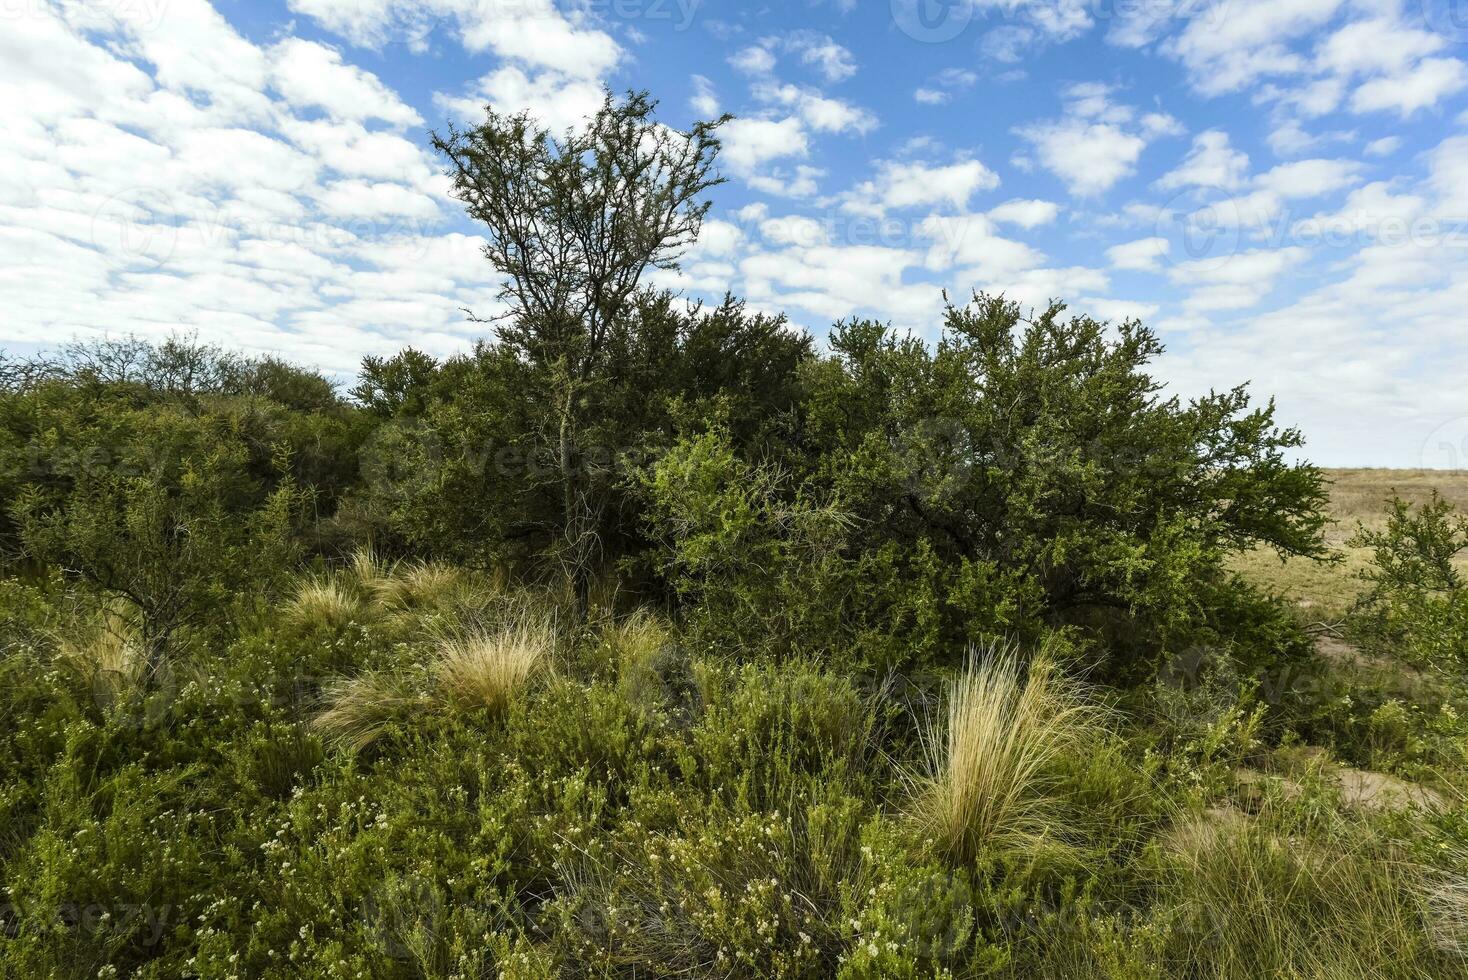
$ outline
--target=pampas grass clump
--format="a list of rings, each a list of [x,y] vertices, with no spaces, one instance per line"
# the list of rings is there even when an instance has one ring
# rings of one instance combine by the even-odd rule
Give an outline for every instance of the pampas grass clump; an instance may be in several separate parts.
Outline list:
[[[303,582],[284,611],[290,621],[303,625],[322,623],[334,627],[340,627],[361,617],[362,607],[358,598],[333,579],[313,579]]]
[[[370,673],[334,682],[325,692],[326,709],[312,720],[313,727],[323,735],[357,750],[365,749],[382,736],[394,721],[426,706],[427,700],[417,689],[412,678],[402,674],[388,673]]]
[[[1013,649],[994,649],[982,660],[972,655],[966,670],[950,685],[946,726],[940,735],[926,739],[927,769],[912,778],[916,790],[913,816],[923,831],[952,859],[966,863],[987,847],[1025,847],[1050,837],[1052,806],[1044,791],[1044,770],[1058,755],[1083,739],[1101,713],[1086,700],[1078,685],[1067,679],[1050,659],[1042,654],[1025,670]]]
[[[554,637],[548,629],[533,624],[494,631],[473,631],[445,638],[433,670],[438,690],[448,703],[462,707],[481,708],[502,711],[513,697],[549,659]]]
[[[412,609],[430,605],[451,593],[463,583],[464,577],[459,570],[438,563],[414,561],[368,578],[365,583],[377,602],[386,607],[400,609]]]
[[[147,681],[147,657],[126,619],[112,610],[105,610],[93,630],[80,639],[66,638],[61,641],[57,655],[58,661],[81,678],[103,705],[112,704],[127,694],[141,690]]]

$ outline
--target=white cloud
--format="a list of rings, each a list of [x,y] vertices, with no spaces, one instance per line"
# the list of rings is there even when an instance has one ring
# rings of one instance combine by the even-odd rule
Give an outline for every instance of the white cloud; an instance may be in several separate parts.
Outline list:
[[[484,2],[480,0],[287,0],[291,9],[315,19],[324,27],[360,46],[379,48],[390,40],[402,39],[420,50],[439,22],[453,22],[461,42],[470,52],[492,51],[505,59],[579,78],[598,78],[614,68],[622,58],[622,49],[610,35],[585,23],[582,17],[573,22],[550,0],[516,0],[512,3]]]
[[[1272,291],[1279,276],[1308,259],[1308,251],[1298,245],[1283,248],[1243,250],[1231,255],[1201,259],[1177,263],[1170,268],[1169,275],[1175,283],[1193,288],[1184,305],[1186,311],[1194,313],[1209,311],[1242,309],[1254,306]]]
[[[744,259],[739,266],[750,298],[759,303],[784,308],[794,307],[808,311],[828,322],[865,312],[879,314],[908,326],[928,325],[941,309],[941,297],[937,287],[903,283],[903,271],[917,264],[917,256],[912,251],[869,245],[836,246],[826,245],[760,253]]]
[[[1394,111],[1405,118],[1423,109],[1432,107],[1444,98],[1468,87],[1468,66],[1454,58],[1429,58],[1418,62],[1416,66],[1395,75],[1372,79],[1357,88],[1351,99],[1351,106],[1356,112]]]
[[[1361,166],[1356,161],[1340,159],[1310,159],[1280,165],[1258,176],[1254,183],[1259,189],[1287,198],[1311,197],[1327,194],[1356,184]]]
[[[1059,206],[1053,202],[1034,199],[1015,199],[1003,203],[988,211],[988,217],[997,222],[1010,224],[1029,229],[1053,222],[1059,213]]]
[[[1065,93],[1065,112],[1061,119],[1022,126],[1015,132],[1032,144],[1041,164],[1061,179],[1076,196],[1093,196],[1103,193],[1122,179],[1134,173],[1141,154],[1152,139],[1180,132],[1180,126],[1170,115],[1154,112],[1140,116],[1132,107],[1113,103],[1109,86],[1088,83],[1070,86]]]
[[[131,331],[155,338],[182,327],[198,330],[204,338],[253,353],[280,353],[348,373],[362,353],[386,353],[412,341],[440,353],[462,346],[471,331],[458,308],[469,305],[493,313],[495,285],[474,237],[442,231],[454,210],[427,149],[396,130],[421,124],[420,117],[378,79],[324,45],[287,38],[261,49],[243,38],[201,0],[173,0],[157,23],[139,19],[145,5],[51,8],[9,22],[0,40],[0,122],[9,136],[0,146],[0,296],[9,314],[1,340],[52,344],[67,337]]]
[[[1430,172],[1427,188],[1435,195],[1435,212],[1445,220],[1461,222],[1468,219],[1468,136],[1454,136],[1445,140],[1432,150],[1428,157]]]
[[[1324,212],[1298,222],[1290,229],[1293,241],[1315,243],[1337,247],[1366,244],[1371,241],[1384,240],[1400,243],[1409,240],[1416,230],[1414,222],[1426,209],[1426,202],[1421,196],[1394,193],[1390,184],[1380,180],[1352,191],[1340,208],[1333,212]]]
[[[1134,172],[1136,163],[1147,144],[1144,138],[1107,123],[1092,123],[1077,119],[1065,119],[1057,122],[1033,125],[1021,131],[1022,135],[1033,144],[1041,164],[1061,179],[1072,193],[1078,196],[1090,196],[1100,194]]]
[[[693,86],[693,94],[690,99],[690,106],[699,116],[705,119],[715,119],[721,114],[720,105],[712,82],[703,75],[694,75],[691,79]]]
[[[826,82],[831,83],[843,81],[856,73],[857,67],[853,53],[828,36],[799,32],[786,41],[787,46],[798,52],[803,63],[816,69]]]
[[[320,44],[297,38],[287,38],[270,49],[272,86],[293,107],[322,108],[334,119],[355,120],[379,119],[398,127],[422,124],[423,120],[417,112],[406,105],[373,75],[355,66],[344,64],[339,52]]]
[[[1439,51],[1447,44],[1440,35],[1406,26],[1390,17],[1372,17],[1347,23],[1319,44],[1316,50],[1315,63],[1318,70],[1341,76],[1364,74],[1400,72],[1418,59]]]
[[[1220,130],[1208,130],[1196,136],[1191,150],[1181,164],[1158,181],[1159,189],[1174,190],[1187,187],[1219,188],[1230,190],[1240,186],[1248,168],[1249,160],[1247,154],[1231,148],[1228,134]]]
[[[940,270],[963,267],[965,277],[971,280],[986,281],[1011,277],[1042,265],[1045,260],[1044,254],[1026,244],[999,236],[993,223],[984,215],[930,216],[919,225],[919,235],[932,242],[924,263],[929,269]]]
[[[1105,252],[1113,268],[1140,271],[1157,271],[1160,266],[1160,260],[1170,252],[1170,243],[1167,239],[1159,237],[1150,237],[1110,247]]]
[[[843,207],[854,213],[879,216],[892,209],[945,205],[955,209],[965,209],[975,192],[995,188],[1000,181],[994,173],[977,160],[968,160],[946,165],[930,165],[919,162],[903,162],[886,160],[876,163],[877,176],[856,186],[847,194]]]
[[[758,76],[767,74],[773,71],[776,63],[775,55],[766,46],[757,45],[744,48],[729,57],[729,64],[742,73]]]
[[[1095,318],[1114,322],[1130,320],[1147,321],[1155,315],[1160,308],[1158,304],[1133,301],[1093,297],[1083,299],[1076,304],[1077,312],[1086,312]]]
[[[794,109],[811,129],[823,132],[836,132],[851,131],[862,135],[877,127],[877,119],[871,112],[838,99],[827,97],[814,90],[793,85],[762,83],[754,86],[754,95],[763,101]]]
[[[547,71],[531,76],[519,67],[505,66],[481,78],[469,94],[458,96],[435,95],[436,105],[467,122],[476,123],[482,120],[485,106],[491,106],[497,113],[508,114],[526,111],[542,126],[556,133],[580,126],[601,107],[605,92],[599,82]]]
[[[1195,88],[1205,95],[1217,95],[1239,90],[1264,77],[1297,74],[1308,66],[1306,58],[1289,48],[1289,43],[1329,22],[1344,0],[1233,0],[1227,5],[1201,4],[1181,32],[1164,44],[1164,50],[1183,63]]]
[[[747,176],[745,180],[750,187],[763,193],[777,196],[793,198],[809,198],[815,196],[819,189],[819,182],[826,174],[826,170],[802,164],[794,167],[793,172],[777,169],[766,173]]]
[[[722,158],[733,171],[742,175],[753,174],[766,163],[788,157],[805,157],[809,150],[809,140],[800,119],[793,117],[778,119],[737,118],[728,123],[721,131],[723,146]]]
[[[1368,155],[1381,157],[1390,156],[1401,146],[1401,138],[1396,136],[1388,136],[1373,140],[1363,148],[1363,152]]]

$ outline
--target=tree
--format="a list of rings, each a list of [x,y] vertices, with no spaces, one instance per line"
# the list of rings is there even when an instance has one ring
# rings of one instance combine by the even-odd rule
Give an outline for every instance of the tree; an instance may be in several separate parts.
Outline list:
[[[1468,664],[1468,584],[1464,575],[1464,557],[1468,555],[1468,519],[1434,491],[1431,499],[1416,508],[1396,496],[1389,502],[1386,525],[1377,531],[1360,524],[1349,546],[1373,550],[1373,564],[1360,575],[1371,586],[1358,602],[1356,614],[1369,637],[1410,662],[1433,667],[1459,683]]]
[[[696,507],[689,498],[726,499],[737,490],[716,474],[762,488],[761,512],[776,515],[796,506],[849,517],[853,530],[839,549],[844,570],[823,553],[819,581],[845,586],[790,589],[781,602],[844,603],[844,626],[792,640],[811,649],[822,644],[867,666],[892,663],[896,634],[910,659],[947,655],[995,635],[1035,639],[1047,628],[1111,635],[1121,668],[1143,664],[1172,645],[1197,643],[1228,584],[1226,556],[1259,545],[1287,554],[1321,557],[1324,493],[1320,471],[1285,459],[1302,441],[1297,431],[1275,427],[1273,406],[1252,407],[1243,387],[1185,402],[1165,395],[1146,367],[1163,349],[1155,336],[1137,321],[1108,325],[1087,317],[1065,317],[1059,303],[1032,317],[1001,297],[977,296],[969,306],[950,306],[936,346],[865,320],[837,324],[830,340],[832,355],[804,364],[804,401],[778,462],[785,474],[778,483],[751,481],[747,461],[702,470],[700,481],[678,480],[672,465],[696,445],[688,441],[644,482],[665,554],[661,564],[684,588],[750,595],[752,581],[774,572],[796,580],[788,565],[803,552],[791,542],[739,557],[746,534],[728,528],[729,507]],[[688,549],[703,539],[724,543],[717,567],[697,560]],[[708,523],[672,534],[671,514],[699,515]],[[762,533],[784,535],[783,525],[765,519]]]
[[[447,158],[454,191],[471,217],[487,226],[486,259],[505,280],[501,296],[509,309],[495,321],[500,341],[528,363],[545,402],[538,439],[559,474],[561,539],[558,551],[583,602],[598,549],[596,528],[607,501],[606,490],[583,460],[588,394],[606,370],[608,340],[649,270],[674,268],[682,252],[696,241],[710,203],[705,193],[722,182],[713,167],[720,146],[715,132],[725,119],[698,123],[683,133],[654,122],[655,101],[636,91],[619,102],[609,94],[585,127],[554,137],[524,113],[507,116],[488,110],[486,121],[471,130],[433,134],[433,145]]]

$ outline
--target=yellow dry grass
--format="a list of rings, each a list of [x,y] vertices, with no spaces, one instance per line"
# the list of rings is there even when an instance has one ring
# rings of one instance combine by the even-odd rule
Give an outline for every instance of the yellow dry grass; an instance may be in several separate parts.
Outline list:
[[[369,673],[335,682],[325,692],[326,709],[312,720],[313,727],[327,737],[359,750],[366,748],[382,736],[393,721],[425,705],[427,701],[418,691],[411,677],[395,673]]]
[[[464,707],[502,711],[516,692],[523,688],[534,675],[548,663],[553,644],[553,635],[548,629],[534,625],[522,625],[491,632],[471,632],[449,638],[444,641],[433,669],[438,689],[447,702]]]
[[[940,736],[927,738],[928,769],[914,779],[917,790],[913,815],[920,827],[949,857],[966,862],[986,847],[1024,847],[1050,837],[1052,805],[1044,790],[1043,770],[1058,755],[1082,740],[1098,719],[1099,711],[1087,702],[1079,687],[1042,654],[1025,670],[1014,651],[1005,649],[972,658],[966,670],[950,684],[946,725]]]
[[[291,621],[302,625],[325,624],[335,627],[340,627],[359,618],[362,612],[362,606],[358,598],[335,580],[313,578],[302,583],[285,609],[285,615]]]
[[[1270,549],[1260,549],[1234,558],[1231,567],[1255,583],[1287,597],[1307,619],[1334,623],[1344,616],[1363,589],[1359,574],[1370,566],[1370,550],[1350,547],[1347,543],[1355,534],[1359,523],[1375,529],[1384,525],[1387,503],[1395,494],[1416,504],[1428,501],[1434,490],[1461,509],[1468,512],[1468,471],[1365,469],[1338,469],[1325,471],[1330,484],[1328,509],[1333,522],[1327,529],[1325,541],[1343,557],[1339,563],[1325,564],[1295,557],[1282,562]]]

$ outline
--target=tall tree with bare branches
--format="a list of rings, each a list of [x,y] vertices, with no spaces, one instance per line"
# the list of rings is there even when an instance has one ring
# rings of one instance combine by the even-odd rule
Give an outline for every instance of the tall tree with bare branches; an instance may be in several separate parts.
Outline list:
[[[633,92],[619,100],[610,94],[586,125],[555,136],[526,113],[502,115],[489,108],[484,122],[473,128],[432,135],[433,146],[448,159],[454,194],[487,230],[484,256],[504,280],[501,295],[507,309],[496,317],[472,319],[494,323],[499,339],[527,361],[543,384],[543,450],[559,477],[562,514],[560,555],[583,602],[598,555],[597,516],[605,501],[604,480],[582,443],[588,394],[606,368],[608,338],[650,270],[675,268],[679,258],[697,239],[710,204],[706,193],[722,181],[714,166],[720,146],[716,132],[727,116],[679,132],[655,121],[656,103],[645,93]]]

